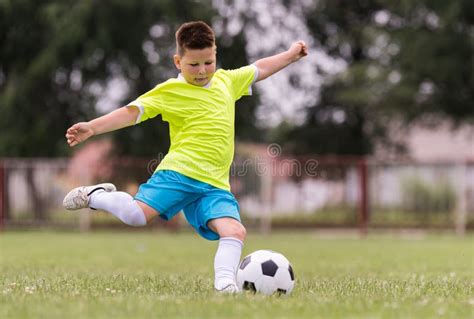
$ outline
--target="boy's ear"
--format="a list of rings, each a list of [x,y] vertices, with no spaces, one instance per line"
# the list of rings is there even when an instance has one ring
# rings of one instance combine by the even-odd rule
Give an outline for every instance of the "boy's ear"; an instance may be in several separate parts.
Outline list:
[[[177,69],[180,70],[181,70],[180,61],[181,63],[181,57],[179,55],[175,54],[173,57],[174,63]]]

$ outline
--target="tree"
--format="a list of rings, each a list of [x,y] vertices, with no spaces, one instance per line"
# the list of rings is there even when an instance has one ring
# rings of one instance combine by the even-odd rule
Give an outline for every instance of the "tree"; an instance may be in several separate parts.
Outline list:
[[[52,0],[48,1],[0,1],[0,42],[0,103],[2,110],[0,121],[4,133],[0,136],[0,156],[60,156],[70,153],[63,138],[65,129],[74,122],[89,119],[99,114],[95,107],[97,100],[108,102],[107,90],[113,81],[121,80],[123,93],[109,108],[119,107],[152,88],[158,83],[176,75],[176,70],[172,62],[174,51],[174,31],[183,22],[197,19],[211,22],[215,13],[210,1],[193,1],[189,0],[169,1],[148,0],[134,1],[65,1]],[[119,152],[133,155],[150,156],[167,150],[169,144],[167,126],[155,122],[124,130],[115,134]],[[244,39],[237,36],[223,44],[218,43],[220,58],[224,67],[231,68],[247,64]],[[237,126],[243,126],[244,130],[236,130],[249,137],[255,128],[246,117],[251,115],[256,103],[251,99],[244,102],[246,111],[237,115]],[[141,147],[149,143],[152,147]]]
[[[393,4],[387,8],[388,22],[378,23],[379,27],[387,30],[396,44],[400,47],[400,52],[393,58],[392,68],[400,70],[401,80],[388,92],[388,99],[402,102],[408,99],[410,107],[402,109],[410,120],[427,113],[431,113],[446,117],[457,123],[474,123],[474,109],[471,104],[474,99],[474,35],[472,31],[474,24],[474,5],[472,1],[464,0],[451,1],[425,0],[423,1],[405,1]],[[407,97],[405,91],[412,91]]]
[[[210,24],[215,13],[211,1],[173,0],[148,0],[126,1],[117,0],[95,1],[50,0],[44,1],[25,0],[21,1],[0,1],[0,128],[0,157],[51,157],[69,155],[71,151],[64,139],[65,130],[75,122],[89,120],[104,112],[121,106],[154,87],[159,82],[175,76],[177,72],[172,62],[172,56],[175,50],[174,32],[181,23],[191,20],[204,20]],[[153,157],[160,153],[166,153],[169,146],[168,127],[159,118],[136,127],[124,129],[113,134],[117,154]],[[225,67],[237,67],[246,63],[244,39],[237,36],[219,47],[219,55]],[[247,137],[254,136],[255,126],[250,118],[256,105],[255,100],[247,99],[242,104],[243,112],[237,113],[237,133]],[[44,214],[39,196],[33,196],[36,216],[41,219]],[[32,194],[36,194],[33,172],[30,168],[27,180]],[[120,92],[118,96],[111,96],[111,91]]]
[[[327,77],[325,85],[321,89],[321,99],[308,108],[305,123],[300,126],[286,128],[278,136],[288,149],[297,153],[370,154],[378,141],[393,146],[398,151],[403,150],[403,145],[394,140],[388,129],[393,122],[403,123],[405,127],[428,116],[450,120],[456,123],[472,123],[474,116],[472,102],[474,98],[473,67],[473,40],[472,30],[474,13],[472,1],[404,1],[400,2],[378,1],[341,1],[322,1],[306,13],[307,23],[313,35],[331,56],[344,59],[348,65],[346,70],[334,77]]]
[[[73,123],[90,119],[98,115],[95,105],[97,100],[107,101],[107,88],[113,80],[120,79],[125,83],[124,92],[114,107],[119,107],[128,101],[151,88],[158,82],[166,78],[174,68],[169,57],[173,49],[173,28],[185,20],[199,18],[210,21],[212,10],[209,2],[199,3],[188,1],[159,1],[145,0],[129,2],[116,0],[102,1],[0,1],[0,103],[1,113],[0,156],[29,157],[44,157],[61,156],[71,153],[64,139],[65,130]],[[167,127],[162,125],[148,123],[140,130],[128,129],[118,135],[119,151],[126,151],[136,155],[150,155],[168,148]],[[41,200],[37,192],[32,169],[27,169],[27,179],[37,219],[43,219],[45,214]],[[154,146],[134,148],[133,145],[148,145]],[[157,54],[161,54],[161,60],[155,58]]]

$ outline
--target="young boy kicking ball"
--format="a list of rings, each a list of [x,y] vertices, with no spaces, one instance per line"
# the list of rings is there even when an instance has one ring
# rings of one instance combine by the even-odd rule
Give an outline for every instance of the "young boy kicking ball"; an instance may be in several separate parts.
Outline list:
[[[161,114],[163,119],[169,123],[171,145],[168,153],[147,182],[141,185],[135,197],[117,190],[113,184],[108,183],[75,188],[66,195],[63,204],[66,209],[75,210],[88,207],[109,212],[130,226],[143,226],[158,216],[168,221],[182,209],[187,220],[200,235],[209,240],[219,240],[214,262],[215,276],[214,289],[223,292],[236,292],[235,275],[240,258],[246,231],[240,220],[238,203],[230,191],[229,174],[234,152],[234,113],[235,101],[251,93],[251,84],[264,79],[308,54],[304,41],[295,42],[287,51],[257,61],[253,64],[234,70],[216,70],[216,49],[214,32],[206,23],[198,21],[182,24],[176,33],[176,53],[173,61],[180,72],[178,77],[165,81],[127,105],[89,122],[80,122],[70,127],[66,134],[67,142],[71,147],[83,142],[92,136],[116,130],[136,124]]]

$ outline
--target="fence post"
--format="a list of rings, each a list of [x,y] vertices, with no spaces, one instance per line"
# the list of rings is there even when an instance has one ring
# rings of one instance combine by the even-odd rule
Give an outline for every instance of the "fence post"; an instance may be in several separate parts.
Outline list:
[[[456,170],[457,171],[458,191],[457,202],[455,206],[455,233],[460,236],[464,236],[466,231],[467,213],[467,206],[466,195],[467,197],[466,191],[467,187],[466,186],[467,164],[465,161],[464,163],[458,164]]]
[[[86,212],[80,214],[79,217],[79,231],[83,233],[88,232],[90,231],[91,227],[91,219],[92,211],[89,210],[86,214]],[[81,168],[82,172],[81,176],[79,176],[78,180],[78,184],[81,185],[89,185],[93,183],[91,181],[90,166],[88,165]],[[69,166],[70,164],[72,162],[69,162]]]
[[[4,161],[0,159],[0,231],[3,231],[5,226],[6,208],[6,194],[5,175],[5,168]]]
[[[359,179],[359,187],[360,191],[358,217],[358,224],[361,235],[363,236],[367,235],[368,227],[368,221],[369,217],[368,204],[369,199],[368,196],[368,173],[367,162],[366,158],[362,158],[358,163]]]
[[[5,162],[4,160],[0,160],[0,231],[1,231],[5,229],[5,225],[6,219],[8,215],[7,212],[8,206],[7,202],[8,198],[7,173],[5,167]]]
[[[262,216],[260,226],[260,231],[265,234],[270,233],[271,229],[271,217],[272,211],[271,213],[272,205],[272,173],[270,169],[266,169],[262,177],[262,187],[261,192],[262,196],[263,208]]]

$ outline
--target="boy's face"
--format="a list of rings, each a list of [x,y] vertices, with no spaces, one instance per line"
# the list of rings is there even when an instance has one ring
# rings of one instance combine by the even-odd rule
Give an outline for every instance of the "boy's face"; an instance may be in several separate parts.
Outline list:
[[[186,81],[190,84],[198,86],[205,86],[210,82],[216,70],[216,47],[208,47],[210,48],[198,49],[186,49],[182,56],[178,55],[174,55],[174,62],[176,66],[181,72]]]

